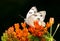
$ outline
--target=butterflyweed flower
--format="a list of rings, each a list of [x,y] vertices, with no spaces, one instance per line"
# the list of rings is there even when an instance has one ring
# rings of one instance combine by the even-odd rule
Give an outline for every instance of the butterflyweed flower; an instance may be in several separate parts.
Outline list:
[[[50,37],[52,34],[52,26],[54,23],[54,18],[51,17],[49,20],[50,26],[51,24],[50,31]]]
[[[50,26],[49,22],[47,22],[46,27],[49,28]]]
[[[9,27],[9,29],[7,31],[8,34],[13,33],[11,32],[15,32],[14,31],[13,25],[12,27]]]
[[[50,21],[45,24],[45,22],[42,22],[41,26],[40,24],[39,26],[39,21],[35,21],[34,23],[34,27],[30,26],[29,25],[28,29],[26,25],[28,25],[24,22],[21,23],[21,25],[23,29],[20,29],[20,27],[19,23],[15,23],[14,26],[10,27],[9,28],[7,31],[4,32],[8,34],[6,35],[3,35],[4,37],[2,37],[2,41],[4,41],[4,39],[5,36],[7,36],[7,38],[5,40],[10,41],[32,41],[30,40],[34,41],[38,40],[39,41],[47,41],[48,40],[49,41],[47,38],[45,39],[46,36],[49,38],[48,34],[47,36],[46,33],[47,35],[48,29],[48,28],[52,26],[54,23],[54,18],[50,18],[49,20]],[[45,37],[42,36],[46,35]],[[29,39],[28,37],[29,35]],[[49,34],[50,34],[50,33],[49,32]],[[12,39],[13,40],[11,40],[11,39]],[[52,41],[53,41],[53,40],[52,39]]]
[[[16,23],[15,25],[14,23],[15,29],[19,29],[20,26],[19,23]]]
[[[49,22],[52,26],[54,23],[54,18],[51,17],[49,20]]]
[[[24,29],[26,27],[26,23],[24,22],[25,23],[21,23],[21,25]]]
[[[46,30],[47,31],[54,23],[54,18],[51,17],[49,20],[50,21],[46,23],[45,31]]]

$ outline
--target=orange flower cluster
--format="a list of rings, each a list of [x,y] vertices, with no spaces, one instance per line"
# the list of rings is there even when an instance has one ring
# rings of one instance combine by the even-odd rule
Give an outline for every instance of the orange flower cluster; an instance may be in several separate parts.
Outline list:
[[[44,34],[44,27],[39,25],[38,22],[39,21],[35,21],[34,23],[35,27],[29,27],[29,31],[33,34],[32,35],[40,37]]]
[[[47,22],[45,29],[47,29],[53,25],[54,23],[54,18],[50,18],[49,21],[50,22]]]
[[[39,25],[38,22],[39,21],[35,21],[34,23],[35,27],[29,27],[29,31],[35,36],[39,36],[40,37],[46,33],[47,33],[48,28],[51,27],[54,22],[54,18],[50,18],[49,21],[49,23],[48,21],[45,27]]]
[[[9,29],[5,31],[8,35],[8,41],[12,41],[9,39],[14,38],[16,38],[20,41],[28,41],[28,37],[30,34],[37,37],[42,37],[45,33],[49,32],[47,31],[50,26],[52,26],[52,25],[54,22],[54,18],[50,18],[49,23],[48,21],[45,27],[39,25],[37,20],[36,22],[35,20],[34,25],[36,27],[29,26],[27,29],[25,21],[24,23],[21,23],[21,25],[23,29],[20,29],[20,27],[19,23],[14,24],[14,26],[10,27],[9,28]],[[41,41],[45,41],[46,40],[42,38]]]
[[[16,38],[17,38],[21,41],[27,41],[28,40],[27,37],[29,33],[27,27],[26,29],[26,24],[25,23],[21,23],[21,24],[23,28],[22,30],[18,27],[20,27],[19,23],[15,23],[17,24],[14,24],[14,26],[10,27],[9,28],[6,32],[9,34],[7,35],[13,35],[15,39]]]
[[[27,41],[28,32],[28,28],[27,30],[25,22],[24,23],[21,23],[21,24],[23,28],[23,30],[19,29],[19,24],[18,23],[14,25],[16,30],[16,35],[20,40],[21,41]]]

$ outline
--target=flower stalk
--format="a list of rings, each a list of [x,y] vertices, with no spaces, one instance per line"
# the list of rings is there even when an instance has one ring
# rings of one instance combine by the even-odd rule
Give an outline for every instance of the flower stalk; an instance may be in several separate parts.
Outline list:
[[[60,25],[60,24],[58,24],[53,34],[53,38],[56,33]]]

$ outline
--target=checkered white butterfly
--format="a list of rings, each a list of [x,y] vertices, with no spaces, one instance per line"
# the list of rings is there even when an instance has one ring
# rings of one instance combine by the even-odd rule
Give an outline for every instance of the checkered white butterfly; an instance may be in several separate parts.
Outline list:
[[[34,5],[28,12],[25,19],[24,19],[27,24],[31,26],[34,26],[34,21],[37,20],[39,21],[39,25],[45,26],[44,18],[45,20],[46,11],[39,11],[39,13]]]

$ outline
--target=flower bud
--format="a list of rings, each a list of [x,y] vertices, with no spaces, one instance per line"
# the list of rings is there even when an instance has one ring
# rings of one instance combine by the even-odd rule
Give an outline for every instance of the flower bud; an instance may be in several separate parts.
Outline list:
[[[54,24],[54,18],[51,18],[50,17],[49,22],[51,25]]]

